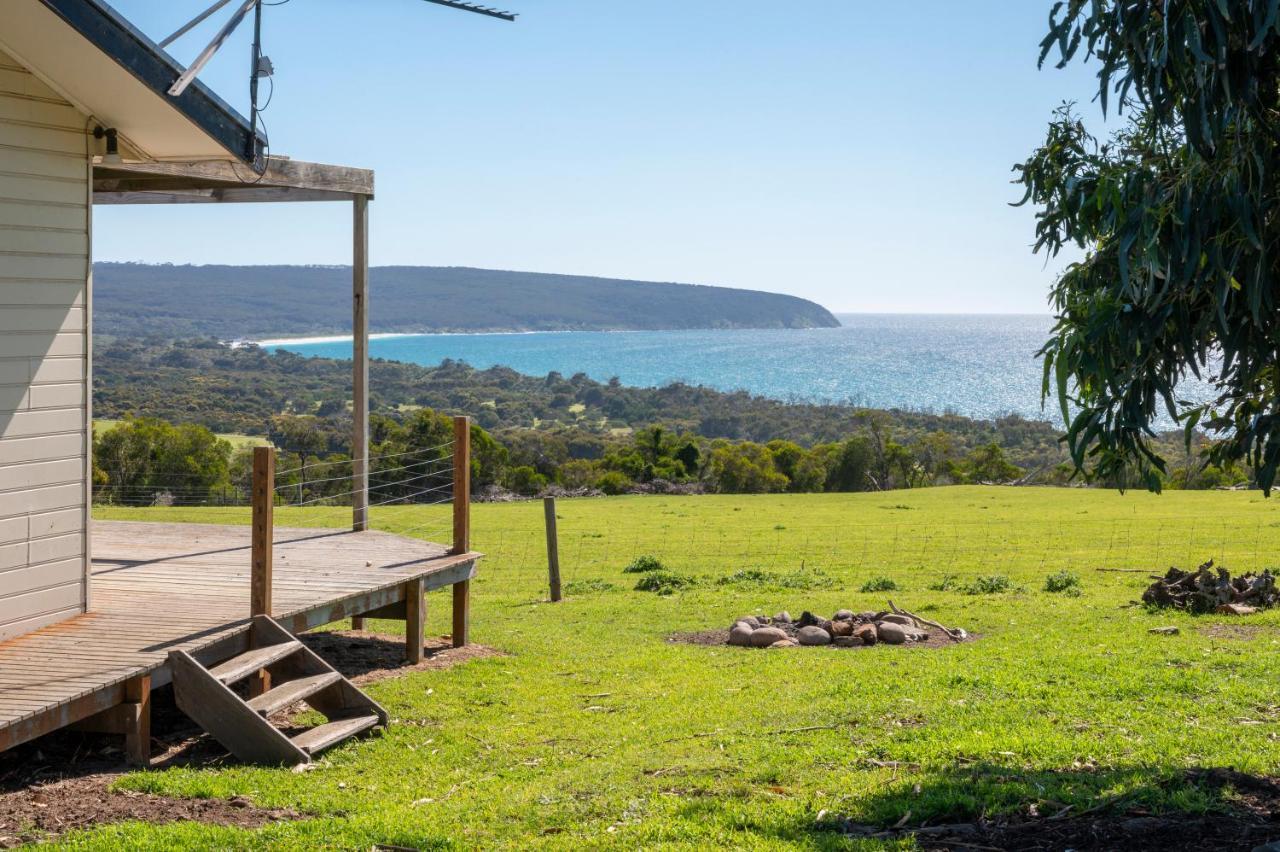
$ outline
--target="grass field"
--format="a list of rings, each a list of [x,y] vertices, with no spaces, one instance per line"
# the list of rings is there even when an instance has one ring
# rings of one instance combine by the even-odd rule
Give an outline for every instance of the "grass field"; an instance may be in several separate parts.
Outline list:
[[[1252,772],[1275,772],[1280,763],[1280,705],[1274,659],[1280,647],[1280,611],[1248,618],[1257,631],[1247,639],[1214,636],[1204,630],[1226,618],[1182,616],[1123,606],[1140,595],[1145,575],[1096,571],[1099,567],[1157,569],[1215,559],[1238,571],[1272,565],[1280,537],[1280,501],[1245,492],[1144,494],[1073,490],[961,487],[860,495],[629,497],[561,502],[562,565],[570,596],[558,606],[546,603],[540,503],[476,506],[474,545],[488,554],[475,587],[473,638],[510,655],[377,683],[370,689],[397,720],[386,735],[339,749],[308,774],[244,767],[135,773],[118,783],[124,789],[188,796],[246,796],[259,805],[294,807],[317,818],[248,832],[195,825],[125,825],[70,835],[64,841],[97,848],[200,846],[368,849],[376,843],[432,848],[707,848],[882,848],[815,828],[820,810],[878,824],[961,818],[1029,808],[1143,804],[1156,811],[1219,809],[1224,801],[1183,781],[1187,768],[1229,766]],[[980,635],[979,641],[940,650],[889,648],[756,651],[668,643],[669,633],[725,626],[739,613],[883,607],[885,599]],[[697,583],[669,597],[635,590],[624,565],[646,552]],[[102,517],[246,523],[245,510],[110,509]],[[376,511],[379,528],[404,531],[443,521],[419,508]],[[989,574],[1007,576],[1015,591],[975,596],[957,588]],[[347,518],[343,509],[294,515],[282,508],[276,523],[337,524]],[[1081,595],[1044,592],[1045,577],[1063,569],[1080,576]],[[895,593],[860,593],[863,582],[882,575],[897,582]],[[432,632],[447,632],[445,597],[433,595]],[[1177,624],[1180,636],[1151,636],[1149,627]],[[950,591],[930,590],[951,575]]]
[[[236,449],[258,446],[270,446],[270,441],[264,437],[232,433],[218,433],[217,437],[226,440]],[[93,426],[96,439],[125,421],[120,420],[102,419],[95,419]]]

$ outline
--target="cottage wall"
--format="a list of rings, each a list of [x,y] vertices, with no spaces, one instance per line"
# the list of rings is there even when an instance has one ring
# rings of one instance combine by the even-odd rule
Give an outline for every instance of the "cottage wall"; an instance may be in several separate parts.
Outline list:
[[[90,254],[91,168],[88,118],[7,55],[0,51],[0,640],[80,613],[87,607],[90,401]]]

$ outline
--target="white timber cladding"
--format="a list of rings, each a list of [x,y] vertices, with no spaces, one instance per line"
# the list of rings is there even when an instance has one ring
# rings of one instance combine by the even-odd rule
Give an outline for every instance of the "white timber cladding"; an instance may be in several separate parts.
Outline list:
[[[88,528],[90,289],[90,119],[0,50],[0,641],[80,613],[88,606]]]

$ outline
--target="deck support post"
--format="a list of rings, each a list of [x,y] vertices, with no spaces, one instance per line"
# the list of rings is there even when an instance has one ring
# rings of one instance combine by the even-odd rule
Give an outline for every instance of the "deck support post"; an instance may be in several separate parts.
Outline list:
[[[356,195],[353,199],[353,262],[352,295],[353,327],[352,472],[353,531],[368,530],[369,440],[368,401],[369,360],[368,340],[369,328],[367,311],[369,274],[368,251],[368,196]],[[354,616],[352,620],[352,630],[363,630],[365,625],[363,616]]]
[[[125,752],[127,762],[132,765],[146,767],[150,767],[151,739],[151,675],[148,673],[125,680],[125,707],[133,709],[126,724],[125,737]]]
[[[122,683],[121,703],[109,706],[70,725],[70,729],[89,733],[123,735],[125,739],[125,758],[128,765],[150,767],[151,735],[150,731],[151,711],[151,673],[146,673],[129,678]],[[54,727],[34,734],[46,733]]]
[[[418,578],[404,583],[406,630],[406,656],[409,664],[416,664],[422,661],[424,655],[425,627],[427,614],[424,579]]]
[[[369,440],[369,353],[368,344],[369,326],[367,309],[369,280],[369,227],[368,196],[354,195],[353,200],[353,273],[352,283],[353,337],[353,390],[352,407],[353,425],[351,453],[352,473],[353,531],[368,530]]]
[[[453,528],[453,554],[464,554],[470,551],[470,490],[471,477],[470,428],[469,416],[454,417]],[[454,584],[452,610],[452,643],[454,647],[465,647],[469,642],[470,580]]]

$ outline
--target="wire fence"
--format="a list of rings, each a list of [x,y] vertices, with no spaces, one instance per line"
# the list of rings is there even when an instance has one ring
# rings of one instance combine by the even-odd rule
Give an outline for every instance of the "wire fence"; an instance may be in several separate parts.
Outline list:
[[[1039,585],[1047,575],[1065,570],[1085,576],[1145,584],[1147,573],[1160,574],[1172,566],[1191,568],[1210,559],[1235,571],[1255,571],[1280,565],[1280,518],[1213,518],[1199,515],[1067,520],[1017,519],[1005,522],[959,521],[813,523],[790,514],[774,523],[744,522],[730,510],[685,518],[629,503],[625,508],[581,511],[578,506],[600,505],[594,500],[560,502],[559,561],[564,582],[603,580],[625,589],[639,578],[622,570],[639,556],[655,556],[667,570],[715,581],[741,574],[795,589],[832,583],[853,589],[872,577],[888,576],[908,590],[922,591],[950,576],[1009,575],[1018,585]],[[474,521],[474,548],[486,554],[482,576],[510,588],[534,589],[545,585],[547,577],[546,545],[540,503],[517,506],[481,506]]]
[[[354,508],[362,502],[369,510],[370,528],[378,528],[382,508],[411,507],[410,516],[398,511],[395,532],[444,542],[453,528],[450,508],[454,500],[454,444],[450,442],[370,455],[367,485],[358,482],[351,458],[300,461],[276,469],[273,491],[276,527],[351,528]],[[249,510],[252,505],[252,470],[237,471],[211,482],[209,475],[140,465],[137,470],[107,469],[103,481],[95,482],[93,493],[96,506],[139,507],[162,507],[193,510],[212,509]],[[250,521],[246,510],[243,522]]]

